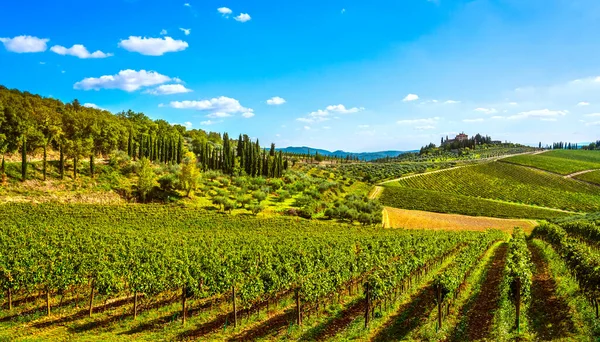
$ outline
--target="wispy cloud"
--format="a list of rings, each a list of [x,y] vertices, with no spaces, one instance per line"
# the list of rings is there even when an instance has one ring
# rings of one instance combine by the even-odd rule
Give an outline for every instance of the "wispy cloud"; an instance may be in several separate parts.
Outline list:
[[[419,96],[415,94],[407,94],[402,101],[404,102],[408,102],[415,101],[419,99]]]

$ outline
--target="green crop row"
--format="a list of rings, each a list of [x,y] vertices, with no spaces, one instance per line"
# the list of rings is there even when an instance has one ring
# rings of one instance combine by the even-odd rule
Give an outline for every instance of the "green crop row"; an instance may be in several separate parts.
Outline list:
[[[442,193],[497,200],[534,205],[544,207],[584,212],[600,211],[600,187],[545,172],[507,163],[497,162],[492,162],[474,166],[459,168],[442,172],[401,179],[390,185],[414,189],[432,190]]]
[[[414,189],[398,187],[385,187],[383,192],[379,200],[383,205],[397,208],[428,211],[432,212],[461,214],[473,216],[483,216],[505,218],[556,219],[574,215],[572,214],[559,211],[516,204],[499,202],[480,198],[473,198],[468,196],[449,194],[428,190]]]
[[[533,155],[523,155],[507,158],[502,161],[533,167],[543,170],[565,175],[581,171],[600,168],[600,151],[576,150],[556,150],[541,154]]]

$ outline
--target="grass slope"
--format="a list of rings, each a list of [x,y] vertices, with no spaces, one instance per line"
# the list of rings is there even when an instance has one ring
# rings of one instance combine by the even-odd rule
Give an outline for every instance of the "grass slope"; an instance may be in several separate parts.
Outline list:
[[[497,162],[492,162],[474,166],[455,169],[403,179],[386,185],[413,189],[430,190],[440,193],[477,198],[483,198],[516,203],[520,203],[564,210],[585,212],[600,211],[600,188],[596,186],[545,172],[507,163]],[[499,217],[512,217],[502,215]]]
[[[546,153],[534,155],[523,155],[510,157],[503,160],[507,162],[532,167],[560,174],[565,175],[581,171],[600,168],[600,151],[576,150],[555,150]]]

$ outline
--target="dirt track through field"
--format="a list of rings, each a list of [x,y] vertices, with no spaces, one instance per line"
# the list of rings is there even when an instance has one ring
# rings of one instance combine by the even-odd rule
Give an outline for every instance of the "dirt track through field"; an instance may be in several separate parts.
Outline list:
[[[451,341],[460,341],[467,340],[471,341],[484,339],[489,335],[495,311],[498,307],[500,295],[500,286],[505,265],[505,261],[507,250],[507,244],[503,243],[495,252],[492,260],[486,274],[484,282],[482,283],[480,291],[474,299],[473,305],[469,307],[468,311],[464,320],[466,323],[466,330],[460,337],[455,333]]]
[[[537,340],[549,341],[569,337],[575,332],[575,328],[570,315],[569,316],[570,309],[567,303],[556,294],[556,284],[550,273],[546,264],[537,248],[529,244],[528,246],[532,256],[532,261],[534,265],[533,280],[531,291],[532,301],[530,306],[529,315],[531,317],[533,328],[537,335]]]

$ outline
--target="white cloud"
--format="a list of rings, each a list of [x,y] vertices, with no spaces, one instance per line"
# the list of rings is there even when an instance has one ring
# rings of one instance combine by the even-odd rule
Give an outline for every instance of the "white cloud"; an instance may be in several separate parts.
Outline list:
[[[323,125],[322,129],[328,130],[332,128],[329,126],[324,126]]]
[[[505,117],[503,116],[493,116],[490,118],[495,119],[505,119]]]
[[[27,36],[23,35],[21,36],[17,36],[13,38],[0,38],[0,42],[2,42],[7,50],[12,52],[19,53],[33,53],[42,52],[46,51],[47,47],[46,43],[50,40],[48,39],[42,39],[37,37],[31,36]]]
[[[358,125],[358,128],[365,129],[363,128],[368,128],[371,126],[369,125]]]
[[[217,11],[220,13],[225,17],[229,17],[229,16],[232,12],[232,10],[226,7],[222,7],[217,9]]]
[[[413,119],[406,119],[397,121],[397,124],[404,125],[423,124],[433,124],[437,123],[440,119],[440,117],[433,117],[433,118]]]
[[[216,112],[207,115],[208,118],[220,118],[231,117],[232,115],[233,114],[222,112]]]
[[[303,128],[306,130],[310,130],[312,128],[309,126],[304,126]]]
[[[497,110],[494,108],[480,108],[482,107],[474,109],[474,111],[479,112],[486,114],[493,114],[497,113]]]
[[[516,119],[537,118],[544,118],[553,117],[564,116],[569,112],[567,111],[560,111],[554,110],[545,109],[541,110],[535,110],[518,113],[518,114],[511,116],[507,117],[510,119]]]
[[[518,103],[516,102],[509,102],[509,105],[514,106],[518,105]]]
[[[162,29],[160,33],[160,35],[167,35],[167,30],[163,29]]]
[[[419,96],[415,94],[409,94],[401,101],[406,102],[408,102],[418,100],[419,98]]]
[[[223,122],[221,121],[217,121],[208,120],[204,121],[200,122],[200,124],[203,126],[212,125]]]
[[[186,36],[189,35],[190,35],[191,31],[191,29],[180,28],[180,29]]]
[[[235,19],[235,20],[243,23],[251,20],[251,16],[249,14],[245,13],[241,13],[241,14],[233,18]]]
[[[589,122],[584,125],[588,126],[598,126],[600,125],[600,121],[595,121],[597,122]]]
[[[45,65],[47,63],[42,61],[38,63],[41,65]]]
[[[192,90],[187,88],[184,86],[180,84],[167,84],[165,85],[161,85],[156,88],[149,90],[146,91],[146,93],[154,95],[168,95],[193,92],[192,91]]]
[[[83,79],[83,80],[74,84],[74,89],[90,90],[111,89],[118,89],[130,92],[135,91],[143,87],[147,87],[166,83],[173,80],[169,77],[153,71],[140,70],[139,71],[129,69],[120,71],[117,75],[107,75],[96,78],[91,77]]]
[[[485,120],[482,118],[476,118],[474,119],[466,119],[462,120],[463,122],[468,123],[473,123],[482,122]]]
[[[99,109],[103,109],[101,108],[95,104],[91,103],[84,103],[83,106],[88,108]]]
[[[266,101],[268,105],[280,105],[286,103],[286,100],[280,97],[276,96]]]
[[[553,122],[558,120],[555,118],[542,118],[539,120],[544,121],[546,121]]]
[[[192,6],[188,3],[184,3],[184,7],[190,7]]]
[[[49,49],[53,52],[60,55],[69,55],[77,57],[81,59],[98,58],[106,58],[114,55],[111,53],[105,53],[99,50],[92,53],[89,52],[84,45],[79,44],[75,44],[70,48],[68,48],[58,45],[53,46]]]
[[[366,108],[362,107],[358,108],[359,107],[347,108],[341,104],[337,105],[331,105],[326,107],[326,110],[329,112],[344,114],[356,113],[365,109]]]
[[[457,104],[462,102],[460,101],[452,100],[448,100],[443,103],[445,104]]]
[[[316,123],[325,121],[330,120],[332,114],[347,114],[356,113],[364,110],[364,107],[357,107],[347,108],[341,104],[333,105],[327,106],[325,110],[320,109],[316,111],[312,112],[306,117],[297,118],[296,120],[301,122],[310,123]],[[338,119],[340,118],[334,115],[333,119]]]
[[[209,111],[208,117],[213,118],[231,116],[232,114],[241,113],[242,117],[249,118],[254,116],[254,109],[243,107],[238,100],[228,97],[222,96],[217,98],[213,98],[209,100],[193,101],[174,101],[170,103],[170,107],[178,109],[193,109],[201,111]]]
[[[589,114],[584,115],[587,117],[600,117],[600,113],[593,113]]]
[[[576,105],[579,106],[587,106],[591,104],[588,102],[580,102]]]
[[[415,129],[418,130],[431,130],[436,128],[435,126],[429,125],[425,125],[421,126],[416,126]]]
[[[131,36],[127,39],[119,42],[118,46],[132,52],[137,52],[144,55],[155,56],[160,56],[168,52],[172,52],[183,51],[189,46],[187,42],[180,40],[175,40],[171,37],[157,38],[150,38],[135,36]]]

